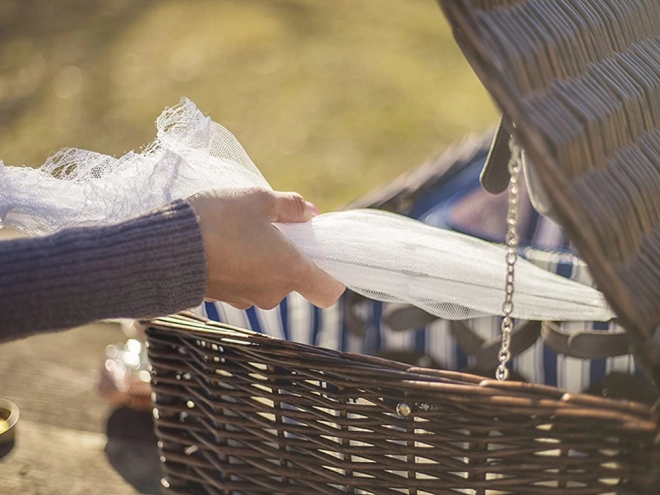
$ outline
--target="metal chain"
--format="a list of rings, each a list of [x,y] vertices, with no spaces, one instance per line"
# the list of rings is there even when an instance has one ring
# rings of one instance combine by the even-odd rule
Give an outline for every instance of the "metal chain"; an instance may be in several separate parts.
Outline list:
[[[515,265],[518,256],[517,251],[519,240],[517,230],[519,206],[519,183],[522,164],[522,150],[512,135],[509,144],[511,156],[508,166],[510,177],[508,189],[508,196],[507,231],[505,239],[507,248],[505,258],[507,267],[505,289],[505,298],[502,308],[504,317],[501,324],[502,343],[498,356],[499,363],[495,374],[497,381],[505,381],[509,375],[507,365],[511,357],[510,348],[511,333],[513,329],[513,322],[511,316],[514,307],[513,302]]]

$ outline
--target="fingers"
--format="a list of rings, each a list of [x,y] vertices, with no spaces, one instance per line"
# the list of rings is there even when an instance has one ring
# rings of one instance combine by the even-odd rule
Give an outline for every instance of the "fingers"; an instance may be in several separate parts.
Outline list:
[[[319,211],[316,205],[308,201],[306,201],[306,203],[312,214],[312,216],[316,216],[319,215]]]
[[[310,259],[305,256],[304,258],[305,268],[295,290],[312,303],[322,308],[327,308],[335,303],[345,290],[345,286],[333,278],[314,264]]]
[[[246,309],[254,305],[265,309],[274,308],[290,291],[296,291],[318,306],[326,308],[334,304],[345,289],[343,285],[321,270],[277,229],[273,228],[272,223],[297,223],[310,221],[318,212],[315,206],[305,201],[299,194],[277,192],[264,188],[252,188],[243,190],[219,191],[192,196],[189,200],[198,215],[207,259],[207,297],[223,301],[239,309]]]
[[[295,223],[306,222],[312,219],[319,212],[314,205],[305,201],[302,196],[296,193],[286,192],[274,192],[274,201],[272,207],[272,222],[279,223]]]
[[[280,232],[276,231],[278,236],[282,238],[286,244],[300,253],[299,263],[301,276],[297,277],[297,282],[293,289],[299,293],[309,301],[319,307],[326,308],[334,304],[345,290],[345,286],[319,268],[305,255],[289,244],[290,241],[284,239]],[[298,193],[276,193],[275,212],[275,223],[292,223],[308,221],[319,212],[314,205],[305,201]]]
[[[233,302],[227,301],[227,304],[239,310],[240,310],[244,311],[249,309],[254,305],[248,302],[242,301],[244,302]]]

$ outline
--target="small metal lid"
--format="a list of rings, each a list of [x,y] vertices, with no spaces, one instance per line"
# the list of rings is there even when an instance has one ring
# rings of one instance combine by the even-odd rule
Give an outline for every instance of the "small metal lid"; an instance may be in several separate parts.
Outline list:
[[[8,400],[0,398],[0,458],[1,458],[8,454],[12,449],[14,445],[15,439],[16,425],[19,418],[19,410],[16,404]]]

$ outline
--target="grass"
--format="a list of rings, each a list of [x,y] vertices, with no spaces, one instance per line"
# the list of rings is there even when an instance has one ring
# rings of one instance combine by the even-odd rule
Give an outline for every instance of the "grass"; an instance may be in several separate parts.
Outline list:
[[[61,0],[57,2],[35,0],[28,2],[7,2],[0,20],[0,157],[8,164],[40,165],[47,156],[65,146],[80,147],[115,155],[140,148],[154,138],[153,122],[162,109],[186,96],[236,135],[276,190],[298,190],[325,210],[334,208],[386,182],[444,148],[449,143],[470,132],[481,130],[495,123],[496,112],[487,95],[455,45],[443,16],[433,0],[180,0]]]

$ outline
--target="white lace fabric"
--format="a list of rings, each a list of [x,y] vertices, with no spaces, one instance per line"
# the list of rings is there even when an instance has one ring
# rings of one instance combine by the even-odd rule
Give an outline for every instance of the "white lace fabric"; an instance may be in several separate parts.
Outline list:
[[[235,137],[226,129],[202,114],[191,101],[184,99],[179,105],[165,111],[157,120],[157,139],[141,153],[132,152],[117,158],[79,149],[66,149],[53,156],[39,169],[5,166],[0,161],[0,223],[28,235],[43,235],[68,227],[117,223],[204,190],[270,186]],[[501,314],[506,266],[502,248],[476,238],[437,228],[391,213],[375,210],[350,210],[320,215],[306,224],[278,224],[278,228],[321,267],[352,290],[378,300],[413,304],[437,316],[450,319],[462,319]],[[573,321],[605,321],[614,317],[600,291],[543,270],[520,258],[516,266],[514,317],[527,319]]]

